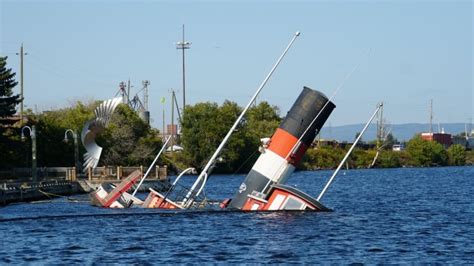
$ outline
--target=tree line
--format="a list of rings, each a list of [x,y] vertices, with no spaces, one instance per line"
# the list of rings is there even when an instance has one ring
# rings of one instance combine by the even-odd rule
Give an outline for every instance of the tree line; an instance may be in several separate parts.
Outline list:
[[[226,101],[222,104],[206,102],[186,106],[183,112],[181,123],[181,136],[176,140],[185,149],[181,152],[168,153],[160,159],[160,164],[168,164],[171,169],[183,169],[191,166],[201,170],[243,109],[234,102]],[[119,165],[126,166],[149,165],[163,144],[162,137],[158,129],[154,129],[144,122],[129,106],[121,104],[117,108],[104,134],[100,135],[96,141],[104,149],[99,165]],[[65,131],[71,129],[79,136],[85,122],[94,117],[94,109],[99,105],[100,101],[84,103],[79,101],[65,108],[35,114],[28,110],[25,114],[28,118],[27,125],[35,125],[37,130],[37,154],[38,166],[75,166],[73,141],[63,142]],[[216,163],[214,171],[221,173],[244,173],[249,171],[259,155],[260,138],[270,137],[279,125],[282,119],[278,108],[263,101],[253,105],[232,135]],[[17,84],[14,79],[15,75],[10,69],[6,68],[6,57],[0,57],[0,168],[19,167],[29,167],[31,163],[31,140],[21,141],[21,127],[10,124],[6,118],[14,114],[16,105],[20,102],[19,96],[13,94],[13,89]],[[467,151],[461,145],[452,145],[449,149],[445,149],[439,143],[422,140],[418,135],[407,143],[406,151],[396,152],[391,150],[391,145],[387,145],[380,152],[374,167],[433,166],[462,165],[474,163],[472,151]],[[321,146],[317,141],[309,148],[298,169],[304,170],[336,168],[347,150],[337,145]],[[367,150],[356,148],[347,163],[348,168],[365,168],[371,165],[377,150]],[[80,160],[85,152],[83,145],[79,144]]]
[[[79,150],[79,159],[82,165],[85,150],[80,139],[82,128],[86,121],[94,118],[94,110],[101,102],[100,101],[87,103],[75,102],[73,106],[52,111],[46,111],[40,114],[35,114],[28,110],[26,114],[28,118],[27,126],[36,126],[37,162],[39,167],[70,166],[75,166],[73,138],[71,134],[66,135],[69,141],[65,142],[65,133],[69,128],[77,134]],[[104,133],[95,140],[103,149],[100,165],[112,165],[133,166],[150,164],[155,156],[155,151],[163,145],[158,130],[152,128],[140,119],[136,113],[126,105],[119,105]],[[5,128],[0,126],[2,142],[0,149],[0,168],[21,167],[29,167],[31,163],[31,140],[26,133],[24,141],[20,137],[22,129],[18,126]]]
[[[474,151],[466,151],[466,148],[458,144],[452,145],[447,149],[437,142],[424,140],[418,135],[416,135],[407,142],[406,149],[401,151],[393,151],[390,145],[385,146],[381,151],[375,162],[374,167],[381,168],[416,167],[451,166],[474,165]],[[306,170],[325,169],[332,169],[336,168],[348,149],[344,149],[338,146],[331,146],[317,147],[316,143],[314,147],[310,148],[303,159],[300,169]],[[347,161],[346,167],[351,168],[370,168],[378,150],[372,149],[365,150],[360,148],[356,148]]]

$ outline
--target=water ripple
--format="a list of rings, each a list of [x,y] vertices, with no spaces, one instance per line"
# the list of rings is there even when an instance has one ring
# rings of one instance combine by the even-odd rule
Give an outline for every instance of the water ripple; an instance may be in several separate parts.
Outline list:
[[[322,202],[335,211],[327,213],[303,212],[260,213],[222,212],[183,212],[135,209],[115,210],[96,208],[82,202],[69,202],[63,199],[37,204],[14,204],[0,209],[0,237],[2,244],[0,251],[0,264],[112,264],[225,263],[309,263],[329,263],[358,265],[363,264],[400,264],[425,263],[474,264],[474,204],[472,200],[474,167],[448,168],[351,170],[340,176],[329,190]],[[288,182],[313,195],[318,193],[332,172],[326,171],[296,173]],[[209,198],[218,199],[229,198],[245,176],[214,176],[206,191]],[[87,200],[87,195],[77,196],[81,200]]]

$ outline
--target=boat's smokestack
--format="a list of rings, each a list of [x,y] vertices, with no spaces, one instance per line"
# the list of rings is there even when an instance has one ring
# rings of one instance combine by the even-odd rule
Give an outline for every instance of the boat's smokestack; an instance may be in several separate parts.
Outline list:
[[[229,207],[241,209],[247,200],[249,195],[259,196],[260,197],[267,192],[271,185],[277,183],[284,183],[291,174],[318,133],[335,107],[323,93],[305,87],[283,121],[272,137],[267,149],[263,151],[232,200]],[[297,142],[301,137],[301,143]]]

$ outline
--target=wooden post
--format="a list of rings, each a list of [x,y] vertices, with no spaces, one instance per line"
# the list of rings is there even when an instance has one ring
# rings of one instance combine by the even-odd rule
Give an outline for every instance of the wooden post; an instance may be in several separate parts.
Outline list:
[[[140,165],[140,173],[141,177],[143,177],[144,169],[142,165]]]
[[[162,180],[166,180],[167,176],[167,167],[165,164],[163,167],[159,169],[159,179]]]
[[[120,180],[121,174],[120,173],[121,167],[119,166],[117,166],[116,174],[117,180]]]
[[[2,202],[5,206],[6,204],[5,193],[2,189],[2,191],[0,191],[2,196]]]
[[[90,182],[92,179],[92,169],[93,168],[89,167],[87,173],[88,171],[88,178]]]
[[[76,181],[77,177],[77,168],[74,166],[72,169],[72,180],[70,181]]]
[[[155,167],[155,178],[158,179],[159,179],[159,171],[160,167],[161,166],[157,165]]]

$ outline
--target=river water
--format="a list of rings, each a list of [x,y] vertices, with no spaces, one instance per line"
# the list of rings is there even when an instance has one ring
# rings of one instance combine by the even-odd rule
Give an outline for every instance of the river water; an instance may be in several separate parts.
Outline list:
[[[0,208],[0,264],[10,263],[29,264],[79,264],[112,263],[129,264],[188,263],[362,263],[474,263],[474,167],[349,170],[341,173],[320,202],[335,211],[325,213],[307,212],[244,213],[240,212],[175,212],[133,208],[123,210],[98,208],[89,205],[86,194],[36,203],[15,204]],[[296,172],[287,182],[312,195],[317,196],[332,171]],[[208,197],[214,199],[222,199],[232,196],[245,176],[223,176],[211,176],[206,190]]]

